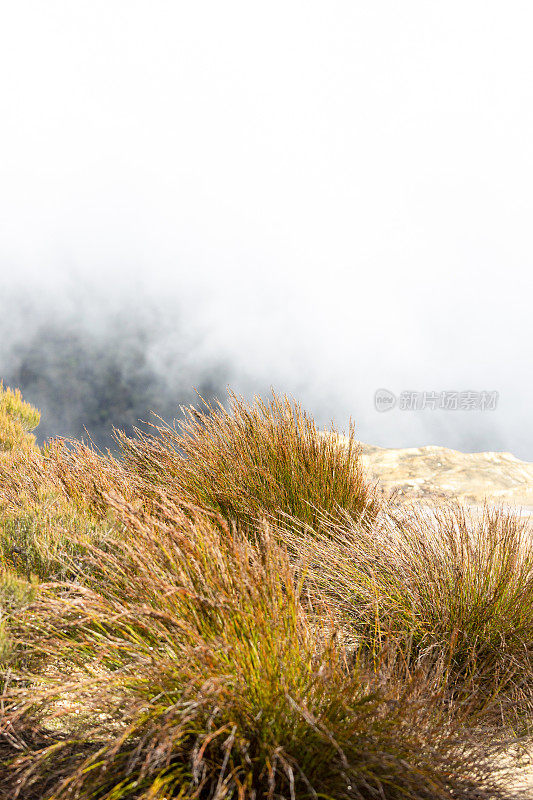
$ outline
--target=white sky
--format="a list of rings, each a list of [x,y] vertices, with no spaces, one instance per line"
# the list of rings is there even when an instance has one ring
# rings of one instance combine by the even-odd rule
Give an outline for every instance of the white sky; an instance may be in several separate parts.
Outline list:
[[[299,392],[310,409],[344,423],[351,413],[364,439],[387,446],[432,443],[461,446],[470,428],[478,432],[483,447],[507,449],[533,460],[531,422],[533,154],[533,8],[530,2],[474,0],[345,1],[193,2],[146,0],[18,0],[2,4],[0,19],[0,273],[4,281],[25,282],[38,297],[41,283],[60,288],[70,274],[121,288],[133,279],[145,282],[155,299],[183,298],[192,323],[208,327],[207,348],[229,354],[253,378]],[[373,391],[383,386],[393,390],[495,389],[501,393],[499,411],[465,415],[457,412],[374,412]]]

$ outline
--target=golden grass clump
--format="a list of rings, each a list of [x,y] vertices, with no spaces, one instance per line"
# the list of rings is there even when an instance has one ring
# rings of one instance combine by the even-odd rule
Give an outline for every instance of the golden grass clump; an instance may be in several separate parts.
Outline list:
[[[274,518],[289,514],[297,520],[312,527],[318,527],[323,513],[336,514],[342,509],[355,519],[373,520],[380,506],[375,491],[364,475],[360,458],[360,449],[352,426],[345,447],[339,447],[334,437],[322,435],[312,418],[288,398],[273,397],[268,403],[258,399],[250,406],[230,392],[228,411],[220,403],[214,407],[205,402],[201,412],[192,407],[181,409],[186,417],[175,427],[156,425],[156,436],[139,434],[135,439],[118,435],[125,463],[130,473],[141,478],[146,486],[155,486],[196,505],[217,511],[229,519],[235,519],[254,527],[259,519],[266,516]]]
[[[482,510],[470,510],[456,503],[441,503],[438,507],[413,509],[408,513],[399,513],[392,508],[382,514],[370,532],[347,518],[344,524],[323,520],[322,531],[303,538],[288,528],[280,535],[305,566],[309,583],[330,598],[338,616],[350,627],[356,639],[379,652],[384,640],[405,641],[412,659],[433,653],[435,658],[446,660],[449,691],[477,695],[480,704],[492,705],[496,711],[530,720],[533,709],[533,563],[532,532],[530,522],[511,510],[487,505]]]

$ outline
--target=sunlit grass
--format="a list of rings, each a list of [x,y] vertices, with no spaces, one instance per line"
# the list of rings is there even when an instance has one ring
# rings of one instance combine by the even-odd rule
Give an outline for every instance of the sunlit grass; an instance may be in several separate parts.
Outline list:
[[[407,515],[381,499],[364,472],[353,428],[345,444],[318,430],[312,418],[288,398],[248,403],[230,394],[229,407],[188,408],[181,426],[155,425],[152,435],[118,436],[123,455],[119,459],[77,442],[54,441],[38,449],[29,431],[39,416],[17,393],[2,389],[5,400],[0,461],[0,797],[28,800],[169,800],[174,797],[222,800],[325,798],[443,800],[506,796],[493,784],[496,743],[528,729],[532,712],[533,560],[528,526],[505,510],[487,508],[478,517],[453,504]]]
[[[155,426],[155,436],[139,434],[135,439],[119,436],[126,466],[130,471],[144,480],[146,487],[155,486],[200,506],[218,511],[227,518],[254,525],[265,515],[275,517],[286,512],[308,526],[317,527],[324,511],[335,515],[340,507],[353,518],[371,521],[380,506],[374,490],[363,471],[358,443],[352,426],[344,447],[339,447],[333,436],[322,436],[313,419],[290,399],[274,396],[268,403],[257,398],[250,406],[230,392],[228,411],[222,405],[212,406],[206,403],[200,411],[192,407],[182,409],[186,418],[174,427],[162,424]]]
[[[116,509],[127,534],[112,553],[93,549],[94,568],[88,587],[46,587],[28,617],[36,649],[56,660],[57,668],[43,686],[37,675],[33,690],[25,689],[26,702],[33,708],[41,699],[41,727],[51,729],[51,718],[62,725],[47,747],[15,759],[11,768],[29,797],[36,788],[34,777],[54,786],[50,797],[118,798],[217,797],[448,798],[473,797],[487,779],[487,762],[475,737],[469,737],[460,718],[450,715],[421,672],[402,681],[349,664],[326,619],[317,627],[317,615],[307,616],[295,569],[267,527],[257,533],[256,539],[192,509],[167,508],[165,523],[125,507]],[[59,710],[56,703],[68,692],[76,703]]]
[[[31,432],[38,426],[40,419],[40,413],[30,404],[23,401],[20,391],[4,387],[0,380],[0,452],[8,452],[16,448],[28,450],[36,447],[34,437]]]
[[[346,518],[344,523],[323,519],[320,532],[304,537],[287,526],[280,536],[305,566],[308,582],[321,594],[327,594],[337,614],[352,631],[354,638],[379,653],[384,639],[404,640],[411,659],[430,654],[447,662],[447,681],[450,692],[476,693],[480,704],[492,704],[493,712],[529,720],[533,709],[533,564],[532,531],[529,521],[504,508],[485,506],[480,512],[452,503],[442,503],[436,508],[414,509],[408,514],[395,512],[394,508],[385,509],[370,531]]]

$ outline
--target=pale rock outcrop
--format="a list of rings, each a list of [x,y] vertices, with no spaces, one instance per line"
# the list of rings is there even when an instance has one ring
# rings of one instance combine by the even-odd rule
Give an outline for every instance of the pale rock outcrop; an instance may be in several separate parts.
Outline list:
[[[445,497],[459,499],[466,503],[479,504],[485,500],[523,507],[525,511],[533,511],[533,463],[525,462],[506,452],[488,452],[466,453],[437,446],[426,446],[417,448],[391,449],[360,443],[364,465],[372,479],[378,479],[385,492],[389,493],[395,490],[397,499],[408,503],[418,499],[430,501]],[[345,437],[338,436],[341,443]]]

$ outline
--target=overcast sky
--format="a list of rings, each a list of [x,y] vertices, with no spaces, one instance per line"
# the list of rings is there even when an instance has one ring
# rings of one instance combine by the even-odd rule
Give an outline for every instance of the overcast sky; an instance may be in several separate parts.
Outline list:
[[[205,330],[204,349],[230,357],[248,379],[243,388],[268,385],[295,392],[324,424],[333,416],[341,427],[353,415],[363,440],[387,446],[441,444],[469,449],[505,449],[533,461],[531,414],[533,211],[533,8],[530,2],[475,0],[340,1],[192,2],[149,0],[19,0],[3,4],[0,16],[0,268],[4,300],[11,285],[24,286],[37,302],[60,303],[63,291],[91,283],[127,297],[129,284],[143,288],[155,304],[179,305],[190,326]],[[495,390],[500,394],[497,411],[375,411],[372,397],[380,386],[394,391]]]

